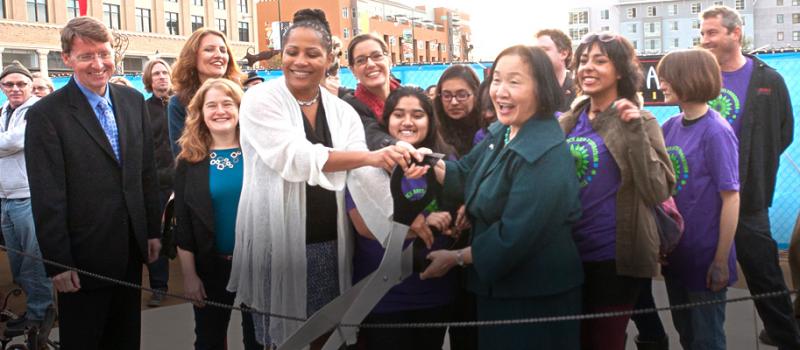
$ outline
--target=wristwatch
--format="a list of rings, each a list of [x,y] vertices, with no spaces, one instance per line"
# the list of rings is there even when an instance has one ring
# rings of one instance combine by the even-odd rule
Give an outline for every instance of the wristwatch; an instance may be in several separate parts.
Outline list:
[[[460,250],[456,250],[456,262],[458,266],[462,267],[464,266],[463,251],[462,249],[458,249]]]

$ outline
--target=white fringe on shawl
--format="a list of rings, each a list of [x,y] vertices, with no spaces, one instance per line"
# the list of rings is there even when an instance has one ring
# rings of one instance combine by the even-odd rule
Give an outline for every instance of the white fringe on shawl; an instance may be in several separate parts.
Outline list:
[[[307,142],[301,111],[296,100],[289,91],[282,77],[253,87],[245,94],[240,107],[240,140],[244,161],[244,174],[242,191],[238,209],[233,266],[227,290],[237,293],[237,301],[259,310],[271,313],[305,318],[306,314],[306,183],[335,191],[338,208],[337,226],[339,279],[341,291],[348,289],[352,283],[352,235],[345,211],[344,190],[346,184],[367,225],[380,242],[384,242],[392,227],[391,219],[392,205],[387,176],[383,170],[365,167],[346,172],[324,173],[322,169],[328,159],[330,149]],[[320,90],[334,150],[367,150],[363,127],[359,117],[352,107],[324,89]],[[271,318],[269,333],[274,343],[281,344],[300,326],[299,322]]]

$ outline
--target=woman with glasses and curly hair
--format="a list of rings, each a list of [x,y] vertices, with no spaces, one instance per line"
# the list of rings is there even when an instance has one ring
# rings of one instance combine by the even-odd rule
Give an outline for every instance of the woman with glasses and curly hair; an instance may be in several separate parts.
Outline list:
[[[236,62],[225,35],[217,30],[206,28],[201,28],[192,33],[184,45],[176,62],[173,67],[172,78],[173,87],[176,93],[170,100],[168,106],[168,128],[170,144],[174,155],[180,154],[180,147],[176,141],[181,136],[186,116],[186,107],[205,80],[212,78],[225,78],[239,84],[242,74]]]
[[[182,148],[178,158],[175,180],[175,208],[177,223],[176,239],[183,277],[184,295],[194,301],[195,335],[195,349],[227,349],[227,332],[231,310],[206,306],[205,299],[226,304],[233,304],[236,294],[226,290],[231,271],[238,203],[241,191],[244,165],[239,141],[238,110],[243,92],[238,84],[226,79],[208,79],[199,89],[189,105],[184,131],[178,142]],[[255,339],[251,314],[242,312],[242,326],[245,350],[261,349]]]
[[[445,142],[455,147],[458,158],[464,156],[472,149],[474,137],[484,124],[478,93],[480,82],[474,70],[467,65],[453,65],[443,72],[436,86],[437,95],[434,101],[436,116],[441,126],[441,132]]]
[[[573,229],[573,235],[582,259],[585,276],[583,291],[583,313],[633,310],[641,286],[659,273],[659,238],[652,208],[668,198],[676,182],[660,128],[655,118],[648,112],[640,109],[637,91],[641,84],[643,77],[634,49],[628,40],[616,34],[605,32],[586,36],[576,50],[573,62],[577,86],[584,97],[558,119],[576,162],[582,208],[582,216]],[[625,332],[630,316],[620,317],[586,320],[581,325],[582,349],[624,350]]]

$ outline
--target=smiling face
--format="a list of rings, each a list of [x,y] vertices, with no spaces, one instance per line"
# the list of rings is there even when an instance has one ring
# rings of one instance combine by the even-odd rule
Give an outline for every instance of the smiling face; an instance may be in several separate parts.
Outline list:
[[[374,40],[366,40],[354,46],[353,51],[354,58],[353,73],[359,82],[361,84],[368,89],[377,89],[381,88],[387,84],[389,80],[389,65],[388,60],[383,51],[380,44]]]
[[[722,15],[703,19],[701,26],[701,43],[702,47],[712,52],[722,64],[731,56],[736,53],[741,51],[741,47],[740,43],[741,37],[741,27],[737,27],[733,30],[729,31],[723,24]]]
[[[75,37],[72,41],[69,53],[62,53],[62,59],[66,66],[70,67],[74,72],[75,79],[83,86],[101,96],[105,94],[105,90],[109,80],[113,75],[115,70],[114,59],[114,53],[112,48],[110,42],[99,42],[93,41],[79,37]]]
[[[9,102],[9,103],[12,108],[16,108],[20,106],[32,96],[32,80],[23,74],[16,73],[12,73],[7,75],[0,81],[0,85]]]
[[[202,110],[204,121],[212,136],[215,135],[225,135],[236,131],[238,123],[238,108],[233,98],[227,94],[224,90],[217,88],[210,88],[205,94]]]
[[[603,53],[598,44],[593,44],[591,48],[585,51],[579,58],[579,62],[576,77],[579,85],[584,94],[594,98],[597,97],[612,95],[618,95],[617,89],[619,77],[616,69],[613,63],[607,55]]]
[[[531,73],[530,64],[514,53],[503,56],[495,63],[490,90],[490,95],[495,108],[497,118],[502,124],[516,127],[520,127],[537,112],[538,104],[536,98],[536,83]]]
[[[391,114],[388,123],[388,130],[390,134],[398,140],[405,141],[416,147],[426,138],[429,128],[430,118],[422,107],[419,100],[413,96],[408,96],[400,98]]]
[[[471,113],[475,105],[475,97],[469,84],[462,79],[458,78],[455,78],[442,82],[439,93],[445,113],[452,119],[461,119]],[[462,102],[456,97],[459,96],[467,96]]]
[[[299,99],[307,99],[313,97],[319,88],[319,83],[324,76],[326,70],[332,62],[332,58],[322,44],[319,34],[310,28],[302,27],[296,27],[288,35],[282,58],[282,68],[288,89]]]
[[[196,65],[199,77],[201,82],[209,78],[218,78],[223,76],[227,70],[229,61],[229,55],[227,48],[223,39],[217,35],[213,34],[207,34],[201,39],[197,55]]]

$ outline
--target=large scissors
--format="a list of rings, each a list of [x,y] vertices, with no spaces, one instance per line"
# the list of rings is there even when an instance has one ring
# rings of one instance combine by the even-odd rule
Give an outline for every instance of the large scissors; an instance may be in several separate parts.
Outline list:
[[[397,166],[392,173],[390,185],[393,201],[393,227],[388,237],[383,258],[377,269],[312,315],[304,324],[283,343],[279,345],[278,350],[289,350],[302,349],[324,334],[333,331],[324,345],[322,350],[337,350],[344,344],[355,344],[357,332],[356,327],[339,327],[340,324],[360,324],[389,290],[413,273],[413,244],[403,249],[403,244],[412,222],[440,192],[441,188],[432,169],[426,174],[427,188],[423,197],[416,200],[407,199],[403,192],[401,184],[405,172]],[[422,163],[432,165],[445,156],[443,154],[433,153],[425,156]]]

